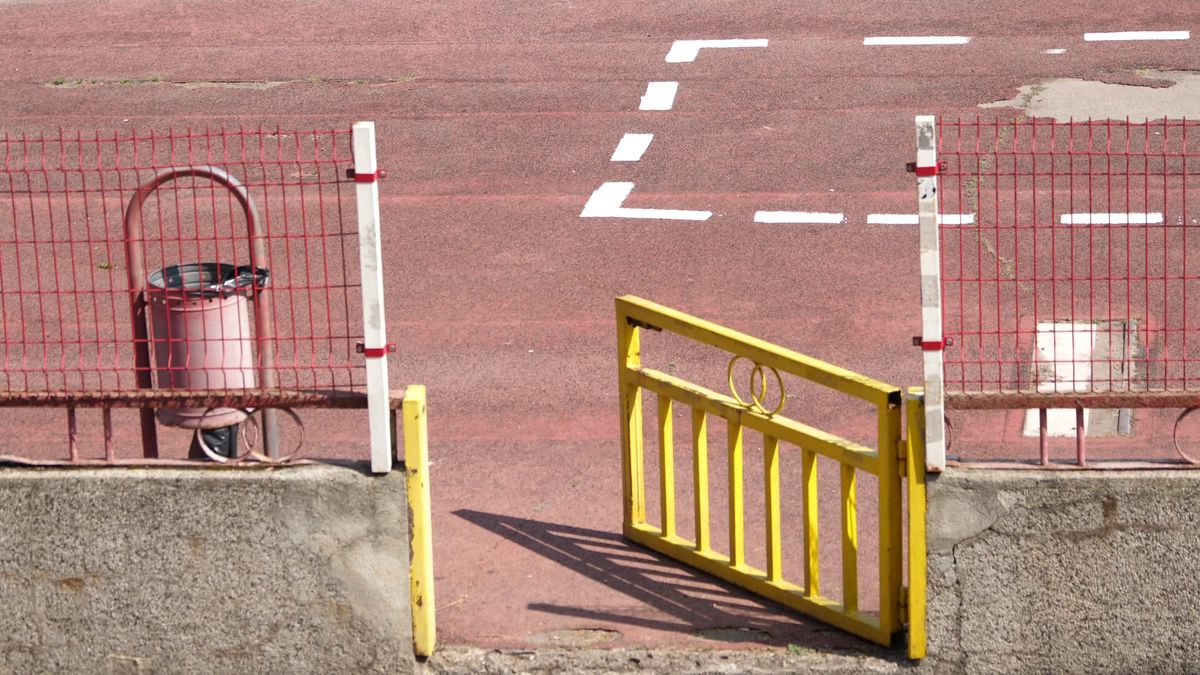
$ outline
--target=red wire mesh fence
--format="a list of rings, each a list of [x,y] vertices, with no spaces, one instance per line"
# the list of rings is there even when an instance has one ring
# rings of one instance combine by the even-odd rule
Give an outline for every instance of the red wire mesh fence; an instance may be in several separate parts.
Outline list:
[[[1185,120],[1060,122],[1045,120],[988,121],[939,120],[941,244],[945,332],[955,342],[944,351],[946,393],[996,399],[997,407],[1006,407],[1002,399],[1073,394],[1138,406],[1136,399],[1160,392],[1200,392],[1200,236],[1188,235],[1200,216],[1189,203],[1189,192],[1200,184],[1193,167],[1200,167],[1200,153],[1189,146],[1189,136],[1197,137],[1199,123]]]
[[[152,381],[153,388],[360,391],[363,385],[361,296],[354,180],[345,173],[352,165],[350,131],[202,130],[0,135],[0,344],[3,350],[0,390],[13,399],[54,391],[108,396],[136,391]],[[148,352],[153,364],[139,363],[138,351]]]

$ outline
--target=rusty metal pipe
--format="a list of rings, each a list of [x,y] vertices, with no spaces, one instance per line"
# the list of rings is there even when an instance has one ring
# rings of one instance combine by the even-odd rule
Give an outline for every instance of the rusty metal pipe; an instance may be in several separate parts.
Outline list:
[[[70,462],[74,463],[79,461],[77,437],[77,420],[76,409],[73,407],[68,407],[67,412],[69,451]]]
[[[1046,408],[1038,408],[1038,453],[1042,462],[1042,466],[1050,466],[1050,441],[1048,437],[1050,433],[1046,419],[1050,416],[1046,412]]]
[[[144,290],[147,283],[143,243],[144,232],[141,214],[144,203],[157,188],[166,183],[183,177],[202,177],[222,185],[232,193],[242,207],[247,223],[251,269],[258,269],[266,259],[266,240],[250,194],[242,183],[222,169],[211,166],[168,167],[140,187],[127,206],[124,217],[125,242],[135,354],[135,373],[139,390],[152,388],[148,327]],[[259,387],[273,390],[277,385],[275,366],[273,317],[260,298],[261,290],[252,284],[251,291],[253,300],[257,349]],[[158,457],[154,410],[144,407],[140,413],[144,457]],[[279,457],[276,410],[264,409],[263,414],[263,444],[269,457]]]
[[[1039,408],[1039,440],[1040,460],[1041,466],[1047,466],[1049,463],[1048,438],[1048,412],[1046,408]]]
[[[102,410],[103,428],[104,446],[106,462],[113,463],[116,459],[113,443],[112,409],[105,406]]]
[[[1086,456],[1084,418],[1084,408],[1080,407],[1076,407],[1076,454],[1077,464],[1082,467],[1086,465]]]

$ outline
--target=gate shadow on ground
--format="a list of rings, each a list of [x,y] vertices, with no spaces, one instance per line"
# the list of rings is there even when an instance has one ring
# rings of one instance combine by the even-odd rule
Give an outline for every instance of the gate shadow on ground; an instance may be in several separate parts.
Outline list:
[[[626,595],[650,609],[625,612],[591,607],[537,603],[528,604],[529,610],[599,622],[688,634],[721,642],[754,643],[775,646],[799,645],[808,648],[834,650],[881,651],[872,644],[770,602],[624,539],[621,534],[463,509],[454,514],[571,570]]]

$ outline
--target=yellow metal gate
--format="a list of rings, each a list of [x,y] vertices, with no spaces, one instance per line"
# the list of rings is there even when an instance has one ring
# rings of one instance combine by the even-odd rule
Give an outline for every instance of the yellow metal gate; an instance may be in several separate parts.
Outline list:
[[[874,642],[891,646],[907,625],[909,657],[922,658],[925,650],[925,511],[922,396],[919,389],[910,390],[906,406],[900,389],[639,298],[626,296],[616,299],[623,458],[624,534],[631,540],[746,589]],[[872,448],[781,415],[786,398],[782,373],[852,396],[875,408],[876,442]],[[641,329],[667,332],[719,349],[732,357],[728,368],[729,396],[662,371],[641,365]],[[830,458],[840,466],[841,584],[840,601],[822,594],[818,532],[818,457]],[[862,471],[877,477],[878,511],[878,601],[874,612],[860,610],[859,582],[858,477]],[[781,517],[780,459],[787,449],[799,450],[801,485],[787,487],[802,497],[803,578],[796,584],[784,577],[784,529]],[[744,478],[745,430],[762,434],[765,570],[747,564]],[[728,546],[721,552],[711,536],[708,439],[708,420],[713,416],[725,420]],[[679,405],[690,409],[694,540],[677,533],[673,418]],[[648,393],[657,400],[659,525],[647,523],[642,397]],[[744,397],[733,384],[735,364],[746,361],[752,377],[749,393]],[[905,585],[903,488],[907,480],[909,570]],[[778,389],[779,406],[767,407],[768,372]],[[902,407],[908,407],[908,439],[902,438]]]

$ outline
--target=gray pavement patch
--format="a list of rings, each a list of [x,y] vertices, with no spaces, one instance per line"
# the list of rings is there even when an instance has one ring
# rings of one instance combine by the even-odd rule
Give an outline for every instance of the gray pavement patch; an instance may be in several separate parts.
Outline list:
[[[58,77],[44,84],[51,89],[67,89],[145,85],[167,85],[189,90],[200,89],[226,89],[262,91],[288,85],[311,85],[366,86],[377,87],[407,84],[417,80],[412,76],[401,76],[384,78],[364,79],[325,78],[315,76],[303,78],[279,80],[204,80],[170,81],[158,76],[145,76],[124,78],[92,78]]]
[[[742,627],[725,627],[721,628],[707,628],[696,632],[697,636],[710,640],[733,643],[756,642],[762,642],[770,640],[772,636],[763,631]]]
[[[232,89],[265,90],[292,83],[297,81],[289,80],[287,81],[193,81],[177,83],[178,86],[185,89],[202,89],[211,88]]]
[[[441,649],[419,668],[425,672],[452,675],[470,675],[500,673],[622,673],[626,672],[675,674],[722,673],[766,674],[783,673],[895,673],[912,670],[912,664],[867,654],[790,653],[782,650],[715,650],[657,649],[580,649],[498,650],[463,647],[447,647]]]
[[[1136,122],[1152,119],[1190,117],[1200,117],[1200,71],[1162,71],[1151,69],[1141,69],[1124,74],[1111,74],[1098,80],[1059,78],[1021,87],[1017,96],[1011,99],[981,104],[981,108],[1015,108],[1023,110],[1031,117],[1047,117],[1062,121],[1085,119],[1129,119]]]
[[[528,642],[535,645],[549,647],[583,647],[601,644],[615,641],[623,637],[622,633],[613,630],[601,629],[564,629],[534,634],[527,637]]]
[[[163,78],[156,76],[143,76],[141,77],[93,79],[58,77],[46,84],[51,87],[67,89],[73,88],[103,86],[124,86],[162,84]]]

